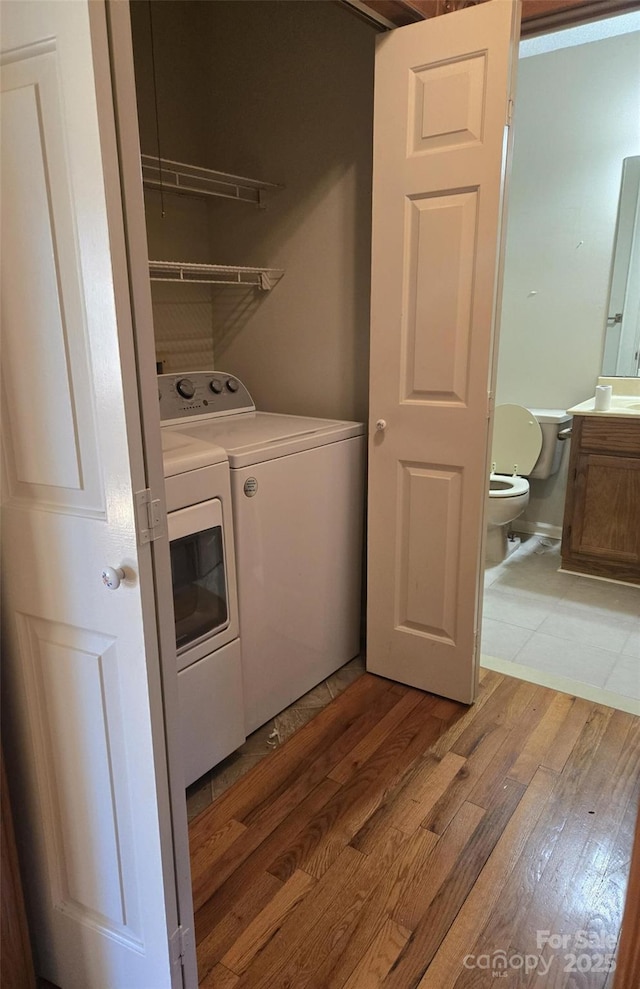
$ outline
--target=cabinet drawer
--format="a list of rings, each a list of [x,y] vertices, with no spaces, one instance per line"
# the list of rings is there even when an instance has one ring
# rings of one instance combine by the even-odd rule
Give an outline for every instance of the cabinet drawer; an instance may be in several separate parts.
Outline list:
[[[612,417],[594,417],[586,416],[582,417],[580,443],[581,449],[585,451],[596,451],[640,457],[640,418]]]

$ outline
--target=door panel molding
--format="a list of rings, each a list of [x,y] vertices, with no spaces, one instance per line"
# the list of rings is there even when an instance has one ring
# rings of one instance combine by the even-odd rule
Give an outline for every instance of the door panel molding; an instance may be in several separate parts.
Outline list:
[[[134,855],[127,861],[131,827],[130,784],[126,759],[117,643],[112,636],[23,614],[17,614],[18,636],[21,646],[25,688],[31,698],[30,723],[46,825],[44,831],[48,853],[51,900],[53,908],[90,927],[97,928],[138,950],[144,947],[140,927],[140,892],[134,880],[138,870]],[[79,746],[75,718],[80,716],[90,728],[86,745]]]
[[[54,39],[7,52],[2,59],[3,166],[2,171],[2,312],[7,324],[20,325],[20,335],[5,334],[3,341],[2,381],[6,483],[10,500],[46,509],[102,519],[106,514],[102,475],[96,451],[95,402],[92,392],[85,309],[66,136],[66,125],[60,92],[58,47]],[[25,368],[24,352],[29,353],[29,364]]]
[[[409,154],[427,153],[463,145],[468,146],[482,142],[484,118],[484,92],[486,73],[486,53],[480,52],[411,70],[412,87],[409,102],[410,125],[408,131],[410,139]]]
[[[401,488],[399,504],[401,510],[398,573],[398,602],[396,612],[396,627],[452,646],[456,646],[457,571],[462,493],[462,468],[401,462],[399,466]],[[450,561],[443,574],[431,566],[434,559]],[[431,524],[434,518],[440,520],[437,528]]]
[[[405,263],[407,271],[403,326],[402,354],[404,386],[403,402],[443,403],[467,406],[472,307],[473,303],[473,259],[477,227],[477,190],[447,191],[442,193],[406,197]],[[449,278],[458,286],[455,294],[443,293],[442,287]]]

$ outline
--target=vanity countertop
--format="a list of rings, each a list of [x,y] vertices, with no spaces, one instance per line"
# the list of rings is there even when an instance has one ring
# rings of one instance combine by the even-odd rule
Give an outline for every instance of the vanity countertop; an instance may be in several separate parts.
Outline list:
[[[568,414],[612,417],[622,416],[629,417],[640,417],[640,378],[599,377],[597,385],[611,385],[613,390],[609,410],[595,410],[595,396],[567,410]]]
[[[568,413],[574,415],[589,415],[609,417],[613,416],[640,417],[640,398],[637,396],[617,396],[613,395],[611,400],[611,404],[608,410],[595,410],[595,397],[594,397],[567,410]]]

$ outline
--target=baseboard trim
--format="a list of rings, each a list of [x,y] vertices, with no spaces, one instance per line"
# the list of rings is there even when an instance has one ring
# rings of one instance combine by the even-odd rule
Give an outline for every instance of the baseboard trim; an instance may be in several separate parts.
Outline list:
[[[562,527],[557,525],[541,522],[531,522],[524,520],[516,519],[511,527],[514,532],[519,532],[544,536],[555,539],[561,539],[562,535]]]

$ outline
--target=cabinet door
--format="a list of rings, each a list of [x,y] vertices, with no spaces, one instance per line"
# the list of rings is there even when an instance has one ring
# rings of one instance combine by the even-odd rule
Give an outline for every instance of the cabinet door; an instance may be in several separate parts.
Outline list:
[[[574,505],[569,544],[571,556],[587,556],[636,567],[640,566],[640,459],[604,455],[580,454],[577,459],[574,486]]]

